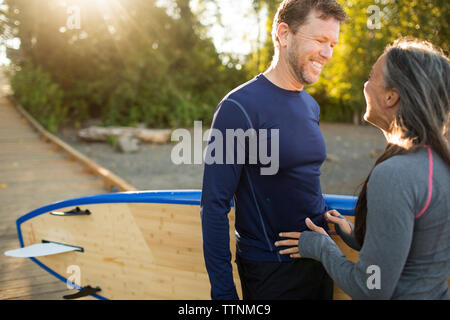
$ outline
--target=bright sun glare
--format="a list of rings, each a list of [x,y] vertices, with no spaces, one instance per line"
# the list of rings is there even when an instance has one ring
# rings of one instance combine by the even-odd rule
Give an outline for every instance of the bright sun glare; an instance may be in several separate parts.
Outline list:
[[[204,17],[205,23],[209,25],[208,35],[212,37],[219,52],[224,52],[242,54],[247,54],[256,48],[256,38],[260,31],[265,29],[265,15],[268,14],[264,11],[261,13],[259,31],[256,18],[245,14],[251,10],[251,0],[217,0],[218,5],[223,21],[224,26],[222,26],[213,19],[215,16],[214,6],[208,9],[208,14]],[[89,8],[102,12],[105,19],[109,21],[116,14],[122,14],[126,16],[128,15],[117,0],[59,0],[60,5],[64,7],[78,7]],[[6,57],[6,47],[0,44],[0,65],[7,65],[11,62]],[[7,46],[16,49],[20,48],[20,40],[16,38],[7,41]],[[158,6],[165,6],[170,1],[164,0],[158,0]],[[199,0],[194,0],[192,3],[194,8],[199,5]],[[247,21],[245,31],[243,30],[241,21]],[[60,27],[61,32],[67,31],[67,26]],[[260,41],[264,42],[264,32]],[[4,0],[0,0],[0,5],[4,4]],[[76,11],[70,11],[71,15]],[[111,26],[107,27],[111,32]]]
[[[111,1],[112,0],[91,0],[87,2],[92,3],[96,5],[101,8],[105,8],[109,6]]]
[[[63,0],[59,2],[64,6],[68,6],[66,7],[81,5],[86,8],[87,7],[103,9],[109,8],[115,0]]]

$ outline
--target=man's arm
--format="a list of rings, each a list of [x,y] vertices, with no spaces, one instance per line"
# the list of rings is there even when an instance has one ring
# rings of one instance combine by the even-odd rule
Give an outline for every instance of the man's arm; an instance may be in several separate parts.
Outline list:
[[[226,100],[219,105],[211,128],[222,134],[222,141],[213,135],[208,143],[207,156],[212,153],[213,158],[222,160],[222,164],[210,164],[206,161],[204,172],[201,205],[201,211],[204,257],[211,284],[211,299],[230,300],[238,299],[232,273],[228,215],[232,198],[238,186],[243,165],[237,163],[237,148],[243,148],[235,142],[234,147],[234,159],[233,164],[226,164],[227,152],[226,129],[239,129],[248,130],[249,122],[239,107],[233,102]],[[222,147],[222,156],[220,156],[220,147]]]

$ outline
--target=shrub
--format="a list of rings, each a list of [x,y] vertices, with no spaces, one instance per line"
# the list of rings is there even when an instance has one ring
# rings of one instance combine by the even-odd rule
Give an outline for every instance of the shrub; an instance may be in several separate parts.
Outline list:
[[[65,119],[68,109],[63,106],[64,93],[60,88],[58,84],[52,81],[51,76],[40,67],[36,67],[30,62],[26,62],[22,68],[14,73],[11,78],[11,85],[16,98],[21,105],[25,109],[40,123],[48,130],[53,133],[57,132],[59,127]]]

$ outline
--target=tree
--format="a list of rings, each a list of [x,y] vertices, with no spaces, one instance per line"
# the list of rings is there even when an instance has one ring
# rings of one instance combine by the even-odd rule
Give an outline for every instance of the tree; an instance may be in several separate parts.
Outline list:
[[[449,55],[449,22],[450,2],[443,0],[414,0],[410,1],[400,0],[349,0],[340,2],[349,17],[349,21],[342,26],[340,36],[340,43],[336,48],[332,58],[323,71],[320,81],[307,89],[321,105],[321,115],[324,120],[331,121],[346,121],[359,120],[365,108],[365,102],[363,94],[363,87],[372,66],[376,60],[383,52],[385,47],[399,37],[410,36],[429,41],[440,47]],[[254,62],[256,54],[249,58],[248,73],[256,73],[269,66],[273,53],[273,43],[270,35],[274,16],[280,1],[272,0],[253,0],[259,7],[266,5],[268,9],[267,30],[267,41],[260,53],[264,62],[260,64],[261,68],[257,70]]]
[[[260,50],[251,54],[248,58],[248,63],[247,61],[246,68],[247,72],[253,74],[257,74],[262,72],[266,70],[271,64],[274,53],[274,47],[272,39],[272,35],[273,19],[281,1],[275,0],[253,0],[253,7],[255,11],[261,11],[264,7],[267,12],[267,16],[265,34],[266,32],[265,42]]]
[[[18,37],[21,41],[20,55],[24,59],[14,59],[14,63],[20,68],[28,61],[27,68],[41,69],[63,92],[63,104],[69,108],[69,119],[78,123],[93,117],[102,118],[104,125],[135,125],[141,122],[154,127],[192,126],[194,120],[203,120],[207,123],[211,121],[216,106],[225,93],[244,80],[245,73],[236,69],[233,65],[224,67],[211,40],[202,34],[202,27],[189,7],[189,0],[172,0],[176,15],[169,15],[164,8],[156,6],[156,0],[77,0],[55,1],[29,0],[5,0],[6,8],[3,12],[5,18],[1,24],[4,38]],[[78,7],[81,16],[79,28],[69,28],[67,21],[70,16],[69,7]]]

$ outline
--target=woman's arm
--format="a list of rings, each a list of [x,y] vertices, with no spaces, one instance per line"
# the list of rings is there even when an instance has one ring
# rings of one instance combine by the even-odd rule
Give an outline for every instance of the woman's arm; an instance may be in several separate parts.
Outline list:
[[[355,250],[360,251],[361,247],[355,238],[354,233],[354,228],[353,224],[349,221],[336,210],[332,210],[324,214],[327,222],[334,224],[336,232],[348,246]]]
[[[391,299],[394,293],[408,256],[412,239],[414,224],[413,197],[405,177],[404,170],[383,163],[374,170],[370,179],[367,197],[368,201],[368,208],[366,234],[363,246],[357,263],[353,263],[345,257],[331,238],[323,234],[315,232],[303,232],[300,237],[298,248],[301,257],[311,258],[321,261],[328,273],[340,288],[355,299]]]

